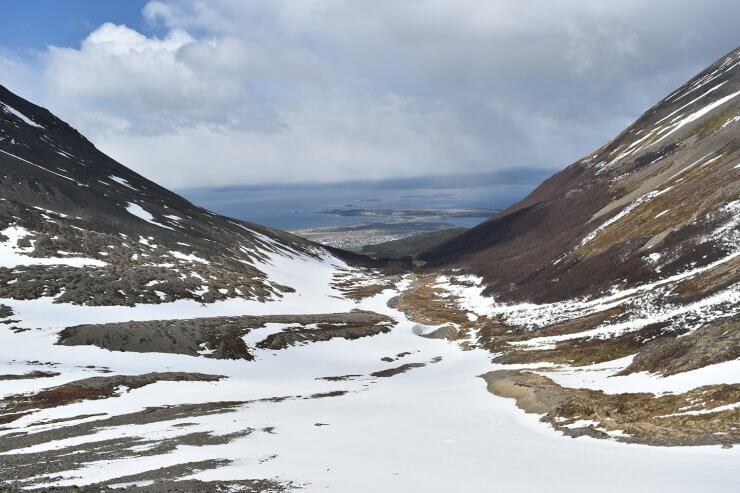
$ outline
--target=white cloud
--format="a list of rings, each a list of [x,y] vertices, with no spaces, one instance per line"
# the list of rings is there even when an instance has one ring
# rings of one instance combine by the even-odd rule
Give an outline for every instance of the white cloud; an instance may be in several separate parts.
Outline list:
[[[475,139],[470,139],[464,131],[463,115],[451,112],[442,105],[420,105],[418,101],[396,97],[355,99],[337,98],[307,103],[280,114],[281,128],[270,131],[254,131],[226,126],[219,127],[200,125],[154,137],[139,135],[118,135],[103,139],[100,144],[115,157],[132,164],[150,161],[152,155],[157,155],[157,166],[147,167],[149,177],[176,187],[185,187],[189,185],[215,186],[240,182],[297,182],[306,181],[327,182],[343,180],[417,176],[431,172],[437,174],[456,172],[457,163],[482,161],[484,151]],[[482,171],[474,167],[468,171]]]
[[[569,0],[562,2],[522,2],[511,0],[430,0],[379,2],[355,0],[208,0],[151,0],[141,13],[152,27],[145,32],[106,23],[89,34],[78,48],[50,47],[42,59],[42,102],[84,132],[105,151],[140,172],[170,186],[242,184],[267,181],[325,181],[493,170],[514,165],[560,167],[604,143],[639,113],[722,53],[735,47],[737,2],[717,2],[713,9],[698,8],[694,2],[660,0],[647,4],[633,0],[616,3]],[[723,11],[719,18],[709,11]]]
[[[49,47],[44,77],[48,88],[60,99],[84,103],[84,109],[91,108],[127,119],[130,131],[135,132],[140,119],[161,123],[163,127],[175,129],[183,123],[222,114],[228,106],[244,102],[245,95],[240,86],[240,72],[237,67],[243,64],[244,55],[237,40],[226,38],[217,42],[198,41],[183,30],[173,29],[162,39],[145,36],[127,27],[106,23],[91,33],[81,44],[80,49]]]

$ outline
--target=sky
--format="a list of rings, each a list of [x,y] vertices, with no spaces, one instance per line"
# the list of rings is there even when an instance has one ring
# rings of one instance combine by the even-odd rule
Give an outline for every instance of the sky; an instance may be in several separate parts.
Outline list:
[[[321,183],[502,172],[513,169],[561,169],[609,140],[660,99],[740,43],[737,27],[740,5],[736,0],[696,1],[671,0],[596,2],[589,0],[536,1],[504,0],[399,0],[385,3],[360,0],[179,0],[122,1],[70,0],[0,1],[0,84],[47,108],[77,128],[106,153],[149,178],[172,188],[235,186],[268,183]]]

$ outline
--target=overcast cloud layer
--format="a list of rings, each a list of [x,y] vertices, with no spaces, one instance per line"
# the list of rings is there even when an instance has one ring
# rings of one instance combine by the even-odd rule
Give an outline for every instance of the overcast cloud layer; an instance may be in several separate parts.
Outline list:
[[[33,60],[21,60],[17,54],[0,51],[0,81],[26,97],[34,98],[77,127],[107,153],[146,176],[171,187],[236,185],[269,182],[319,182],[497,171],[509,167],[563,167],[607,141],[650,106],[736,45],[740,1],[699,2],[670,0],[603,2],[584,0],[525,2],[514,0],[416,0],[385,2],[354,0],[163,0],[149,2],[141,13],[158,37],[138,32],[122,25],[104,24],[95,29],[75,48],[49,47]]]

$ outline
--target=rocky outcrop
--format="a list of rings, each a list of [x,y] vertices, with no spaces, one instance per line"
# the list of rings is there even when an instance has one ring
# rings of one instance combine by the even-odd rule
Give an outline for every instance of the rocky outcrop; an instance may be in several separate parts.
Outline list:
[[[625,375],[636,372],[645,371],[653,373],[660,373],[666,376],[740,358],[740,314],[731,317],[718,319],[701,327],[695,331],[683,337],[677,338],[665,338],[651,341],[636,355],[629,366],[619,374]]]
[[[514,399],[518,407],[529,413],[542,414],[541,420],[550,424],[556,429],[572,437],[586,435],[598,438],[613,438],[619,441],[664,446],[705,445],[718,444],[729,447],[740,442],[740,432],[737,428],[738,409],[731,406],[740,399],[740,384],[704,386],[685,393],[656,396],[650,393],[631,393],[609,394],[596,390],[564,388],[545,376],[529,372],[512,370],[499,370],[482,375],[490,392],[500,396]]]
[[[292,326],[269,336],[255,345],[260,349],[284,349],[292,345],[329,340],[338,337],[350,339],[387,332],[395,322],[389,317],[368,311],[353,311],[355,312],[330,314],[249,316],[162,320],[83,325],[68,327],[60,332],[58,344],[70,346],[91,345],[114,351],[171,353],[222,359],[234,359],[253,360],[252,352],[242,338],[252,330],[262,327],[269,323],[291,324]]]

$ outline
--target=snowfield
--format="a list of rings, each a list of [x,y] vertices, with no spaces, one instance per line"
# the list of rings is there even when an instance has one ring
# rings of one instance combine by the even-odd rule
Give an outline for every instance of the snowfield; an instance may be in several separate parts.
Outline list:
[[[198,372],[228,377],[218,382],[159,382],[106,399],[85,401],[35,412],[10,423],[0,436],[27,429],[31,423],[48,422],[32,427],[35,433],[67,424],[47,420],[89,415],[71,423],[91,421],[155,406],[226,401],[251,401],[228,413],[182,418],[164,422],[103,428],[93,434],[55,440],[8,453],[35,452],[125,436],[161,439],[201,431],[221,436],[250,428],[255,431],[226,443],[200,446],[182,445],[167,454],[92,462],[81,469],[66,471],[48,485],[90,484],[166,466],[207,459],[231,459],[231,464],[188,475],[203,480],[274,478],[303,486],[303,491],[570,491],[698,491],[738,491],[740,450],[715,447],[654,447],[623,444],[586,437],[568,438],[515,407],[513,401],[490,395],[480,374],[504,367],[490,362],[491,354],[479,349],[464,351],[455,343],[419,337],[414,323],[386,304],[409,280],[357,304],[329,286],[336,269],[351,269],[332,257],[313,258],[274,254],[260,266],[274,282],[290,284],[297,291],[267,303],[232,299],[205,305],[188,301],[131,307],[92,307],[55,304],[49,299],[22,301],[0,300],[13,308],[16,326],[34,328],[25,332],[0,331],[0,373],[20,374],[35,369],[56,371],[61,375],[43,379],[2,381],[0,397],[39,389],[97,375],[92,366],[111,369],[105,376],[170,371]],[[255,349],[255,361],[225,360],[157,353],[113,352],[90,346],[55,346],[57,334],[64,326],[86,323],[230,315],[348,312],[356,307],[392,316],[398,323],[389,333],[354,340],[336,339],[291,347],[280,351]],[[615,361],[582,372],[565,370],[547,375],[566,385],[591,386],[609,391],[644,390],[674,391],[710,379],[688,375],[666,379],[641,374],[615,379],[608,376],[629,362]],[[739,375],[736,361],[715,369],[708,367],[696,372],[728,378]],[[369,374],[406,363],[425,364],[385,379]],[[270,324],[245,336],[251,348],[258,339],[283,328],[283,324]],[[475,286],[459,292],[481,309],[486,300],[476,297]],[[305,398],[335,391],[346,392],[332,397]],[[333,381],[321,379],[346,375],[359,376]],[[384,357],[395,357],[393,362],[380,361]]]

